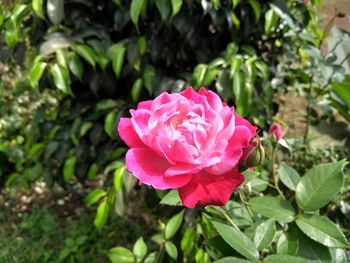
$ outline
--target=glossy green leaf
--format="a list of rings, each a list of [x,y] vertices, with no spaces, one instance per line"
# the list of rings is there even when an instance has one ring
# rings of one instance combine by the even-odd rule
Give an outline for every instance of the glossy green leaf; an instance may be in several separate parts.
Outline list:
[[[72,91],[70,87],[70,81],[69,74],[67,69],[57,64],[54,64],[51,68],[51,74],[53,78],[53,80],[57,88],[66,94],[73,95]]]
[[[213,221],[212,222],[219,234],[229,245],[246,258],[255,262],[259,259],[259,253],[255,245],[245,234],[231,226],[219,222]]]
[[[207,65],[203,64],[198,64],[194,70],[193,74],[193,78],[194,82],[196,88],[199,88],[203,83],[205,76],[205,75],[207,71]]]
[[[192,227],[188,227],[190,228],[187,228],[182,237],[181,242],[181,248],[182,252],[186,255],[189,255],[193,250],[195,246],[196,238],[196,232],[194,228]]]
[[[160,202],[160,204],[174,206],[181,206],[182,204],[182,203],[177,190],[170,190],[162,199]]]
[[[143,56],[145,54],[147,47],[147,40],[145,36],[142,36],[138,38],[138,46],[140,55]]]
[[[215,263],[252,263],[254,262],[243,259],[235,257],[226,257],[222,258],[216,261],[213,262]]]
[[[305,210],[309,211],[313,211],[318,209],[322,207],[332,200],[337,194],[340,190],[343,184],[344,179],[343,170],[346,163],[345,161],[341,161],[333,163],[321,164],[313,167],[302,177],[296,189],[296,200],[299,207]]]
[[[144,8],[146,4],[146,0],[132,0],[130,8],[130,16],[133,23],[136,27],[137,29],[138,27],[138,23],[139,17],[143,8]]]
[[[282,20],[286,21],[290,28],[291,27],[292,29],[296,28],[293,18],[293,17],[288,7],[284,1],[280,0],[275,0],[268,4],[270,5],[270,6]]]
[[[154,81],[156,76],[156,72],[153,66],[151,65],[147,65],[144,70],[143,77],[143,81],[146,88],[149,93],[149,94],[153,94],[154,86]]]
[[[252,198],[249,202],[249,205],[253,211],[260,214],[265,217],[274,219],[277,221],[286,222],[290,222],[294,220],[295,213],[293,208],[289,202],[285,200],[281,199],[277,197],[266,196],[262,196],[260,197],[256,197]]]
[[[143,84],[143,82],[141,78],[140,78],[136,80],[133,85],[131,91],[131,95],[133,102],[137,102],[138,101],[140,97]]]
[[[300,257],[293,256],[289,255],[270,255],[264,259],[264,263],[301,263],[310,263],[307,259]]]
[[[89,193],[89,194],[85,199],[85,204],[88,206],[90,206],[94,204],[99,201],[102,197],[106,196],[107,193],[104,190],[100,189],[96,189]]]
[[[32,68],[29,74],[29,80],[32,87],[38,87],[38,84],[47,66],[47,63],[39,61],[37,61]]]
[[[341,262],[339,261],[332,261],[332,258],[330,254],[329,248],[326,247],[314,241],[299,231],[298,240],[299,240],[299,244],[298,255],[305,258],[309,260],[309,262],[319,262],[326,263],[337,262]]]
[[[71,71],[73,75],[74,75],[80,80],[82,80],[83,73],[83,69],[84,69],[81,61],[79,57],[75,53],[71,53],[69,56],[68,66],[70,71]]]
[[[168,222],[165,227],[164,233],[164,237],[167,239],[169,239],[173,237],[179,229],[182,223],[184,214],[184,210],[183,210],[171,218]]]
[[[32,0],[32,7],[34,12],[39,18],[44,19],[45,19],[43,11],[43,0]]]
[[[172,242],[168,241],[166,241],[165,245],[165,249],[167,253],[172,259],[177,260],[178,254],[177,248],[176,247]]]
[[[114,138],[116,134],[116,129],[117,125],[116,120],[117,122],[117,116],[115,112],[109,112],[105,118],[104,127],[105,132],[112,138]]]
[[[105,224],[106,223],[109,211],[109,206],[107,202],[107,200],[105,200],[99,204],[94,220],[94,224],[97,229],[101,229]],[[118,261],[121,262],[123,261]]]
[[[98,172],[98,165],[95,163],[93,163],[89,168],[87,175],[88,180],[90,180],[90,181],[95,179]]]
[[[66,160],[64,164],[63,171],[63,177],[65,182],[67,182],[73,178],[75,170],[76,160],[77,162],[76,156],[72,156],[67,159]]]
[[[171,0],[172,12],[172,17],[176,16],[180,10],[182,6],[183,2],[183,0]]]
[[[61,23],[64,18],[65,14],[64,13],[64,0],[47,0],[47,13],[50,20],[53,24],[57,25]]]
[[[316,215],[308,215],[299,215],[296,220],[296,224],[298,225],[299,229],[312,239],[328,247],[346,248],[350,247],[344,235],[337,225],[335,224],[327,218],[322,216]]]
[[[273,29],[277,28],[278,24],[278,17],[276,13],[272,8],[265,13],[265,24],[264,26],[265,34],[269,34],[271,33]]]
[[[281,164],[278,170],[278,175],[281,181],[285,186],[294,191],[295,191],[298,184],[300,180],[300,176],[296,170],[290,166],[286,164]]]
[[[256,0],[249,0],[249,2],[254,12],[256,20],[256,22],[258,21],[261,15],[261,7],[260,3]]]
[[[349,109],[350,107],[350,95],[349,82],[346,82],[342,83],[332,83],[332,89],[346,104]]]
[[[136,242],[134,245],[133,249],[133,253],[138,261],[142,261],[146,255],[147,253],[147,246],[145,242],[144,241],[143,237],[140,237]]]
[[[73,49],[91,65],[94,67],[95,67],[97,59],[97,56],[95,51],[90,47],[84,44],[79,44],[74,46],[73,45]]]
[[[122,247],[117,247],[110,249],[107,253],[108,258],[109,258],[112,263],[133,263],[134,261],[134,256],[132,252],[126,248]]]
[[[99,101],[96,106],[96,110],[99,111],[107,110],[110,109],[114,108],[118,106],[118,104],[115,100],[109,99],[106,99]]]
[[[233,9],[234,8],[240,3],[240,0],[232,0]]]
[[[299,242],[297,233],[295,228],[293,227],[286,232],[282,233],[277,242],[277,254],[283,254],[292,255],[296,255],[298,251],[299,247]]]
[[[93,127],[93,123],[91,122],[86,122],[81,126],[80,131],[80,132],[79,136],[81,137],[85,136],[88,131]]]
[[[156,0],[156,6],[161,16],[164,21],[169,17],[171,10],[171,6],[169,0]]]
[[[329,248],[329,251],[331,255],[331,260],[329,262],[346,263],[348,263],[346,252],[346,250],[345,249],[335,248]]]
[[[253,241],[259,251],[268,247],[272,242],[276,232],[275,222],[273,219],[269,219],[259,224],[256,229],[255,232]]]
[[[114,189],[117,191],[121,190],[123,186],[123,177],[125,170],[125,166],[120,166],[122,167],[117,168],[114,174],[114,182],[113,180],[114,185]]]
[[[122,44],[116,44],[112,46],[111,47],[109,52],[111,57],[112,62],[112,66],[115,74],[117,77],[118,78],[120,78],[123,68],[126,50],[126,47]]]

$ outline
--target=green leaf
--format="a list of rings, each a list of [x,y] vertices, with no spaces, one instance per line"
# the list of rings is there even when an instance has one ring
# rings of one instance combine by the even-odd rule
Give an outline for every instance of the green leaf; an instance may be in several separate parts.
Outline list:
[[[161,199],[160,204],[174,206],[181,206],[182,204],[182,203],[177,190],[171,190]]]
[[[270,34],[273,29],[277,28],[278,24],[278,17],[276,13],[272,8],[265,13],[265,24],[264,26],[265,34]]]
[[[262,196],[260,197],[256,197],[252,198],[249,202],[249,206],[251,207],[253,211],[262,215],[265,217],[274,219],[277,221],[286,222],[290,222],[294,220],[295,213],[293,208],[289,202],[276,197],[266,196]]]
[[[109,258],[112,263],[133,263],[134,261],[134,256],[131,251],[126,248],[122,247],[117,247],[110,249],[107,253],[108,258]]]
[[[256,0],[249,0],[249,2],[251,6],[253,9],[255,15],[256,21],[256,23],[259,19],[261,15],[261,7],[258,1]]]
[[[182,211],[171,218],[168,222],[165,227],[164,234],[165,238],[168,239],[172,238],[176,233],[180,227],[182,223],[184,214],[184,210],[182,210]]]
[[[300,180],[300,176],[296,170],[290,166],[285,164],[281,164],[278,170],[278,174],[281,181],[285,186],[294,191],[295,191],[298,184]]]
[[[94,67],[95,67],[97,59],[97,57],[96,52],[90,47],[86,45],[82,44],[78,44],[78,45],[73,46],[73,49],[91,65]]]
[[[81,61],[79,57],[75,53],[71,53],[69,57],[69,59],[68,63],[69,69],[72,73],[74,75],[80,80],[82,80],[83,72],[83,66]]]
[[[326,247],[314,241],[299,231],[299,246],[298,255],[305,258],[309,260],[309,262],[320,262],[325,263],[338,262],[340,263],[340,261],[333,261],[332,262],[330,253],[329,248]]]
[[[117,124],[116,125],[117,117],[117,116],[115,112],[109,112],[105,118],[104,127],[105,132],[112,138],[114,138],[116,134],[116,130]]]
[[[76,161],[77,161],[76,156],[72,156],[66,160],[64,164],[63,171],[63,177],[65,182],[67,182],[72,179],[73,175],[74,176]]]
[[[138,78],[134,83],[131,90],[131,95],[133,102],[137,102],[139,100],[143,84],[143,82],[141,78]]]
[[[240,3],[240,0],[232,0],[233,9],[234,8]]]
[[[35,14],[40,18],[45,20],[45,18],[43,12],[43,0],[33,0],[32,3],[32,7],[34,11]]]
[[[104,190],[100,189],[96,189],[89,193],[89,194],[85,199],[85,204],[88,206],[90,206],[94,204],[99,201],[102,197],[106,196],[107,193]]]
[[[32,87],[37,88],[38,86],[38,84],[47,66],[47,63],[39,61],[37,61],[32,68],[29,74],[29,78],[30,84]]]
[[[95,179],[98,172],[98,165],[95,163],[93,163],[89,168],[87,175],[88,180],[92,181],[93,180]]]
[[[292,15],[287,5],[281,0],[275,0],[268,4],[270,5],[270,6],[282,20],[286,21],[290,28],[292,29],[296,28],[296,27],[293,20]]]
[[[153,93],[154,85],[154,81],[156,74],[154,67],[151,65],[147,65],[144,70],[143,77],[143,81],[146,88],[150,95],[151,94]]]
[[[139,17],[143,8],[144,8],[146,4],[146,0],[132,0],[130,8],[130,16],[133,23],[136,27],[138,30],[138,23]]]
[[[273,219],[269,219],[259,224],[256,229],[255,232],[253,241],[259,251],[268,247],[272,242],[276,232],[275,222]]]
[[[203,64],[200,64],[196,66],[193,73],[193,77],[195,88],[199,88],[203,83],[205,76],[205,75],[207,71],[207,65]]]
[[[187,228],[182,237],[181,242],[181,248],[184,254],[185,255],[189,255],[192,251],[195,245],[196,241],[196,232],[194,228],[192,227],[188,227],[190,228]]]
[[[94,219],[94,224],[97,229],[101,229],[105,224],[106,223],[109,211],[109,206],[106,199],[104,201],[100,203],[98,207],[97,212]],[[123,261],[118,261],[121,262]],[[114,262],[113,260],[112,262]],[[115,262],[117,262],[116,260]]]
[[[120,166],[122,167],[117,168],[114,174],[114,182],[113,180],[114,185],[114,189],[117,191],[121,190],[123,186],[123,177],[125,170],[125,166]]]
[[[172,259],[177,260],[178,254],[176,246],[171,242],[170,241],[166,241],[165,245],[165,249],[167,253]]]
[[[331,201],[337,194],[340,190],[343,184],[344,178],[343,173],[343,169],[346,163],[345,161],[339,161],[339,162],[323,164],[318,165],[309,170],[301,179],[296,189],[296,200],[299,207],[307,211],[313,211],[318,209],[322,207]]]
[[[53,78],[53,80],[57,88],[66,94],[73,95],[72,91],[70,87],[70,82],[69,73],[67,69],[57,64],[54,64],[51,68],[51,70],[50,71]]]
[[[180,10],[182,6],[183,2],[182,0],[171,0],[172,12],[172,17],[174,17]]]
[[[101,111],[117,107],[118,105],[118,104],[115,100],[109,99],[104,99],[97,103],[96,108],[97,111]]]
[[[86,122],[81,126],[80,131],[80,137],[82,137],[93,127],[93,123],[91,122]]]
[[[316,215],[308,215],[299,215],[296,220],[296,224],[298,225],[299,229],[312,239],[328,247],[344,248],[348,248],[350,247],[344,235],[337,225],[335,224],[327,218],[322,216]]]
[[[345,249],[334,248],[330,248],[329,251],[331,255],[331,260],[329,260],[329,262],[346,263],[348,262],[347,258],[346,251]]]
[[[156,0],[156,6],[161,16],[163,21],[167,20],[168,16],[169,16],[171,11],[171,7],[169,1],[170,0]]]
[[[280,237],[277,242],[277,254],[281,254],[296,255],[298,251],[299,245],[298,235],[297,234],[296,229],[297,228],[293,227],[292,228],[287,231],[289,232],[282,233]]]
[[[111,47],[109,51],[109,53],[111,57],[113,70],[119,80],[119,78],[122,72],[124,63],[125,55],[126,51],[126,47],[122,44],[119,43],[112,46]]]
[[[345,102],[348,108],[350,108],[350,95],[349,82],[345,82],[343,83],[332,83],[332,88],[335,93]]]
[[[254,244],[245,234],[231,226],[219,222],[213,221],[212,222],[213,224],[216,229],[221,237],[233,248],[242,255],[248,259],[254,261],[254,262],[258,261],[259,257],[259,253],[255,245]]]
[[[145,36],[142,36],[138,38],[138,44],[139,52],[141,56],[145,54],[147,47],[147,40]]]
[[[301,263],[309,263],[309,261],[307,259],[299,257],[288,255],[270,255],[264,259],[264,263]]]
[[[54,25],[57,25],[61,23],[65,15],[64,12],[64,0],[47,0],[47,13],[50,20]]]
[[[243,259],[235,257],[224,257],[226,258],[222,258],[214,262],[215,263],[252,263],[252,261],[250,261]]]
[[[140,237],[136,242],[134,245],[133,250],[133,252],[136,257],[138,261],[142,261],[145,256],[146,256],[147,252],[147,246],[145,242],[144,241],[143,237]]]

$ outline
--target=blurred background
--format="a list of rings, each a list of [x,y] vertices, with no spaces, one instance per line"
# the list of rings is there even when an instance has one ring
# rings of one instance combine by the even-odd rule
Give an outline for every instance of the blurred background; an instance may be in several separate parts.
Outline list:
[[[239,113],[259,127],[261,137],[275,120],[282,124],[290,151],[282,152],[279,157],[303,174],[315,164],[349,158],[350,148],[350,0],[292,0],[288,1],[226,0],[21,0],[0,0],[0,258],[0,262],[109,262],[106,251],[117,245],[131,247],[138,236],[150,237],[157,227],[157,219],[170,217],[174,210],[163,209],[157,204],[164,194],[140,186],[125,170],[123,157],[127,149],[115,132],[119,116],[129,116],[128,110],[140,101],[153,98],[162,92],[178,92],[190,85],[197,89],[202,86],[215,91]],[[347,232],[350,228],[349,174],[346,170],[347,175],[341,196],[324,211]]]

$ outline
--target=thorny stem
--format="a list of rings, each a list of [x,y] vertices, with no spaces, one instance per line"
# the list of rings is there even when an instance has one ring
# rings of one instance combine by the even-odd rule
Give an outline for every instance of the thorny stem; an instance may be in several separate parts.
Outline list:
[[[244,196],[241,191],[239,191],[239,195],[242,202],[244,206],[248,212],[248,213],[252,220],[254,220],[254,217],[252,212],[247,202],[246,201]]]
[[[276,172],[275,165],[276,165],[277,153],[277,146],[275,146],[273,150],[272,157],[272,175],[274,182],[275,188],[279,194],[280,194],[283,199],[285,199],[284,195],[280,189],[278,183],[278,176]]]
[[[239,230],[239,228],[233,221],[229,216],[227,213],[227,212],[224,208],[220,207],[216,207],[223,215],[228,222],[234,227],[238,230]]]

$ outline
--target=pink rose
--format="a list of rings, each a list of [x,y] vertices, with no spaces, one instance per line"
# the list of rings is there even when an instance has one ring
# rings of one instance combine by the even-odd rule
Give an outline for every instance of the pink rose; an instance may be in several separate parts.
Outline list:
[[[178,189],[180,197],[185,207],[193,208],[198,204],[202,206],[209,205],[225,205],[233,191],[244,181],[244,177],[236,170],[244,148],[248,147],[251,139],[256,133],[256,127],[252,126],[249,122],[235,113],[233,107],[226,106],[217,94],[202,88],[197,92],[190,87],[184,91],[176,94],[161,93],[156,99],[139,103],[136,110],[130,110],[132,118],[121,118],[118,127],[118,134],[130,148],[126,155],[126,167],[140,182],[161,190],[170,189]]]
[[[284,135],[283,136],[283,131],[281,126],[280,123],[276,122],[275,122],[270,126],[269,130],[269,134],[273,136],[274,136],[274,137],[277,142],[281,140],[282,139]]]

